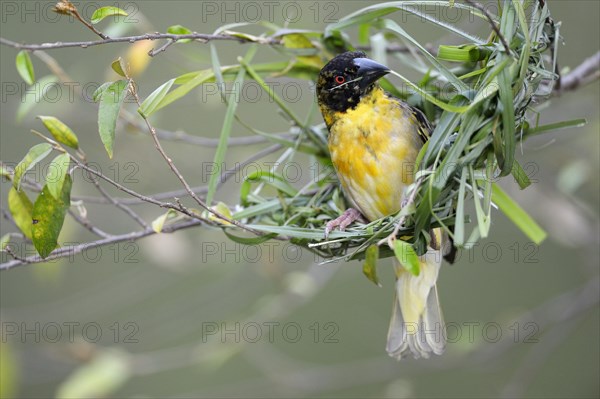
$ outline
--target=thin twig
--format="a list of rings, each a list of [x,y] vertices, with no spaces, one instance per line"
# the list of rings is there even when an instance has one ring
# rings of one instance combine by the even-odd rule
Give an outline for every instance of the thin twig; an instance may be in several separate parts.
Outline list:
[[[108,36],[99,31],[89,22],[84,19],[79,13],[75,7],[74,6],[72,10],[70,10],[70,14],[72,15],[89,29],[100,37],[105,40],[110,39]]]
[[[149,226],[139,215],[126,205],[122,203],[110,195],[99,183],[96,177],[90,175],[93,183],[96,188],[104,198],[112,204],[123,211],[144,228],[148,228]]]
[[[238,172],[251,163],[281,149],[283,145],[275,144],[256,153],[242,162],[235,165],[235,167],[226,170],[219,178],[217,185],[217,189],[220,187]],[[148,195],[148,196],[156,200],[164,200],[176,197],[188,196],[188,192],[184,189],[177,190]],[[78,200],[83,200],[84,202],[100,204],[108,204],[108,201],[103,198],[86,196],[74,196],[73,199]],[[130,205],[136,205],[143,204],[145,201],[135,198],[114,198],[123,204]],[[206,193],[208,189],[207,185],[192,187],[192,191],[198,194]]]
[[[112,237],[112,235],[103,231],[99,228],[95,226],[85,217],[79,215],[75,212],[69,209],[68,214],[81,225],[87,229],[91,232],[103,238],[108,238]]]
[[[217,35],[198,33],[185,34],[181,35],[157,32],[157,33],[104,39],[93,41],[61,42],[34,44],[24,44],[12,41],[6,38],[0,37],[0,44],[18,49],[34,51],[37,50],[49,50],[74,47],[87,48],[99,45],[128,42],[132,43],[140,41],[169,39],[175,42],[184,39],[189,39],[198,40],[204,43],[215,40],[234,41],[241,43],[254,43],[272,45],[276,45],[280,43],[279,41],[271,38],[258,38],[254,40],[230,35],[223,34]]]
[[[262,232],[252,229],[237,221],[229,218],[221,213],[211,208],[201,199],[197,195],[191,188],[170,157],[166,153],[159,140],[155,129],[146,116],[142,114],[140,114],[146,125],[151,135],[156,148],[171,170],[182,184],[188,193],[196,202],[202,208],[219,219],[247,231],[259,236],[265,235]],[[139,107],[141,107],[141,101],[134,87],[133,81],[128,75],[127,78],[130,83],[130,91]]]
[[[149,228],[144,230],[120,235],[117,235],[91,242],[84,243],[77,245],[64,247],[54,250],[47,258],[42,258],[38,255],[31,256],[24,258],[14,257],[15,253],[8,253],[16,259],[0,264],[0,270],[7,270],[22,265],[40,263],[60,258],[70,257],[89,249],[116,243],[128,241],[134,241],[152,235],[157,234],[153,229]],[[171,233],[180,230],[196,226],[203,222],[200,220],[190,220],[176,225],[164,226],[161,233]]]
[[[465,2],[476,8],[482,12],[488,20],[491,26],[495,33],[501,41],[502,44],[507,54],[510,55],[511,51],[509,46],[501,32],[493,19],[485,7],[478,3],[474,1],[470,0],[465,0]]]
[[[151,49],[148,53],[149,57],[153,57],[162,52],[166,51],[166,49],[170,46],[175,43],[175,41],[170,39],[168,39],[166,43],[159,47],[155,49]]]

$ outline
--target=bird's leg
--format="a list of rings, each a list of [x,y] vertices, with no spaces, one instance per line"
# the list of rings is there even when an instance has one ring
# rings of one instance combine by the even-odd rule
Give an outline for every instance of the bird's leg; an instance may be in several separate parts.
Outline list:
[[[361,213],[357,210],[353,208],[348,208],[342,215],[330,221],[326,224],[325,231],[325,239],[327,239],[330,232],[337,227],[340,231],[344,231],[350,224],[357,220],[361,218]]]

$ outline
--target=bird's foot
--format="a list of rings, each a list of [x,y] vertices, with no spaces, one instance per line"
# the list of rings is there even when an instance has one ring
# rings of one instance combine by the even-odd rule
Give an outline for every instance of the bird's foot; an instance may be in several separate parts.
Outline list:
[[[331,231],[337,228],[341,231],[343,231],[352,223],[357,220],[361,218],[361,213],[357,210],[353,208],[349,208],[340,216],[330,221],[326,224],[325,231],[325,239],[327,239]]]

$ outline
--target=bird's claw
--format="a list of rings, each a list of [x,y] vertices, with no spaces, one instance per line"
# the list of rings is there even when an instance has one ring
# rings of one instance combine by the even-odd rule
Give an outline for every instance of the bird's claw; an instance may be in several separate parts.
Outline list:
[[[326,224],[325,231],[325,239],[327,239],[331,231],[337,228],[341,231],[343,231],[352,223],[357,220],[361,218],[361,213],[357,210],[353,208],[349,208],[340,216],[330,221]]]

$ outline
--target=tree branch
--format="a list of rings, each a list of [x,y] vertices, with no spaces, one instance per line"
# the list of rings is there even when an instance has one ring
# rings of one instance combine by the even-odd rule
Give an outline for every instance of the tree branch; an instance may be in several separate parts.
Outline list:
[[[600,79],[600,50],[598,52],[584,60],[583,62],[569,73],[561,78],[557,86],[554,91],[554,94],[559,95],[567,91],[572,91]]]
[[[74,246],[69,246],[60,248],[54,251],[46,258],[42,258],[38,255],[22,258],[13,253],[8,253],[16,259],[0,264],[0,270],[7,270],[17,266],[46,262],[56,259],[70,257],[80,253],[86,250],[106,245],[128,241],[134,241],[152,235],[157,234],[151,227],[140,231],[113,236],[91,242],[81,244]],[[199,225],[204,222],[200,220],[189,220],[179,224],[164,227],[161,232],[164,233],[169,233]]]
[[[95,46],[116,43],[123,43],[125,42],[132,43],[140,41],[157,40],[162,40],[167,39],[176,42],[183,39],[190,39],[199,41],[205,43],[216,40],[233,41],[240,43],[254,43],[272,45],[278,45],[281,41],[271,38],[262,38],[258,37],[254,39],[244,38],[236,36],[223,34],[218,35],[198,33],[184,34],[183,35],[155,32],[157,33],[103,39],[91,41],[65,42],[60,42],[36,44],[24,44],[12,41],[6,38],[0,37],[0,44],[22,50],[28,50],[32,51],[41,50],[49,50],[74,47],[87,48]]]

